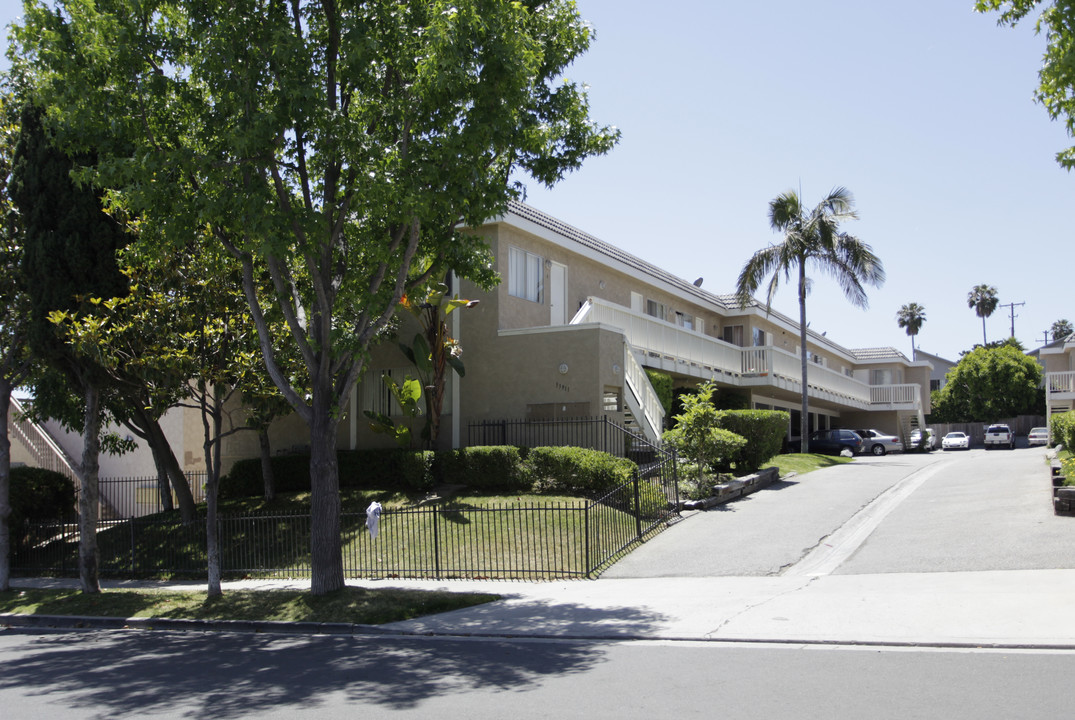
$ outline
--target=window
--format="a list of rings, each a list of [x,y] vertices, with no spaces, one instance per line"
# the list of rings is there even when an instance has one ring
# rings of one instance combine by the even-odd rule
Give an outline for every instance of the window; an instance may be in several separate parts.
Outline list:
[[[647,299],[646,304],[645,313],[650,316],[663,320],[666,319],[666,309],[664,304],[651,299]]]
[[[402,411],[382,376],[390,376],[400,385],[406,379],[408,371],[404,368],[391,368],[387,369],[368,371],[363,377],[361,388],[361,410],[389,416],[400,415]]]
[[[688,330],[694,330],[694,319],[692,315],[683,313],[676,311],[675,316],[677,325]]]
[[[739,347],[743,347],[744,343],[744,329],[742,325],[738,325],[734,326],[725,326],[723,329],[723,340],[726,342]]]
[[[541,256],[511,246],[509,250],[509,295],[539,303],[543,302],[543,296],[544,262]]]
[[[756,347],[761,347],[766,345],[766,333],[760,328],[752,328],[753,344]]]
[[[930,379],[930,391],[937,391],[941,389],[941,379]]]

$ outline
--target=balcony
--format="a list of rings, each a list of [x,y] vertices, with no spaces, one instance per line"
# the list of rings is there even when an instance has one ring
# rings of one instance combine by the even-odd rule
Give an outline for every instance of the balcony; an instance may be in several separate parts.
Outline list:
[[[741,387],[759,387],[776,388],[801,395],[801,361],[798,355],[773,346],[742,348],[631,310],[598,298],[590,298],[572,320],[572,324],[599,323],[620,329],[643,365]],[[846,374],[812,363],[808,369],[808,393],[810,397],[857,409],[880,410],[921,410],[921,387],[917,384],[871,386]]]
[[[1049,398],[1058,400],[1069,399],[1075,399],[1075,371],[1067,372],[1055,372],[1047,373],[1046,378],[1046,383]]]

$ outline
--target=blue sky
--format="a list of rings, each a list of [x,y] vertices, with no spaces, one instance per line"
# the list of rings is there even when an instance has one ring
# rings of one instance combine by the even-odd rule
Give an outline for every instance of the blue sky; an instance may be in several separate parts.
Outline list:
[[[1054,153],[1073,142],[1033,99],[1044,42],[1030,24],[1014,29],[997,27],[995,16],[973,13],[973,0],[910,0],[882,3],[853,0],[771,0],[765,3],[617,0],[577,0],[580,13],[595,29],[597,39],[568,75],[589,85],[593,119],[622,129],[622,142],[610,155],[593,159],[550,191],[529,182],[528,203],[688,280],[703,276],[706,290],[731,293],[740,269],[754,251],[781,239],[770,231],[766,216],[768,201],[785,190],[799,188],[810,206],[839,184],[853,191],[861,218],[844,228],[872,246],[883,262],[889,278],[881,289],[870,289],[867,312],[848,305],[831,279],[817,276],[807,309],[812,328],[849,347],[894,346],[910,355],[910,340],[894,321],[899,306],[912,301],[926,306],[927,320],[916,341],[921,349],[953,359],[982,339],[981,321],[966,304],[967,292],[980,282],[997,286],[1001,304],[1016,302],[1015,334],[1029,350],[1041,344],[1044,332],[1059,317],[1075,321],[1071,292],[1073,176],[1055,164]],[[1001,307],[986,321],[989,340],[1007,337],[1011,324],[1008,308]],[[793,287],[779,292],[773,307],[797,317]],[[0,0],[0,19],[6,26],[18,13],[22,4]]]

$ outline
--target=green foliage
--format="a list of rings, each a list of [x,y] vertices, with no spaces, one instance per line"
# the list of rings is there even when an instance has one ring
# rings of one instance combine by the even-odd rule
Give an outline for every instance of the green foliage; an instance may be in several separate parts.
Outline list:
[[[671,376],[666,373],[652,369],[646,368],[645,372],[666,414],[672,413],[674,395],[673,388],[674,382]]]
[[[512,446],[475,446],[462,449],[437,453],[434,463],[434,475],[443,483],[464,485],[478,492],[493,491],[518,492],[528,490],[529,484],[518,449]]]
[[[712,397],[716,387],[711,383],[706,383],[699,387],[697,393],[682,396],[684,411],[674,417],[677,425],[664,433],[663,440],[675,447],[680,456],[697,468],[699,472],[705,471],[713,473],[726,472],[747,443],[746,439],[721,427],[721,412],[714,407]]]
[[[1069,136],[1075,137],[1075,6],[1070,2],[1052,2],[1040,0],[976,0],[975,7],[978,12],[997,11],[1001,13],[998,23],[1014,26],[1040,6],[1041,12],[1035,23],[1036,30],[1045,35],[1047,46],[1039,69],[1039,86],[1035,93],[1035,99],[1043,105],[1053,120],[1063,119]],[[1056,155],[1057,163],[1070,170],[1075,167],[1075,146],[1059,151]]]
[[[14,537],[18,537],[23,525],[28,522],[43,521],[53,521],[59,518],[70,518],[74,515],[76,496],[73,482],[65,476],[55,471],[30,467],[13,467],[10,472],[10,496],[11,514],[9,518],[10,527]]]
[[[985,319],[993,314],[998,304],[997,288],[986,284],[979,284],[968,293],[967,300],[968,307],[975,310],[976,315],[982,319],[983,337],[983,345],[987,345]]]
[[[1075,452],[1075,411],[1069,411],[1052,415],[1050,419],[1051,425],[1051,440],[1053,444],[1062,444],[1066,450]]]
[[[532,481],[534,491],[545,494],[581,495],[587,497],[598,497],[631,480],[638,467],[632,461],[592,449],[573,447],[542,447],[531,449],[526,460],[527,473]]]
[[[1075,333],[1075,328],[1069,320],[1065,319],[1061,319],[1054,322],[1051,327],[1050,331],[1053,341],[1062,340]]]
[[[402,383],[397,383],[395,379],[385,373],[381,379],[389,389],[406,418],[416,418],[421,412],[418,402],[422,395],[422,385],[419,381],[407,376]],[[375,432],[391,435],[400,448],[410,448],[412,433],[409,425],[397,425],[391,418],[384,414],[371,411],[365,411],[365,415],[370,419],[369,427]]]
[[[1011,344],[1004,344],[998,347],[978,347],[963,356],[957,365],[948,372],[945,386],[931,395],[934,404],[931,419],[942,422],[992,422],[999,418],[1011,417],[1023,414],[1038,414],[1041,395],[1038,390],[1042,377],[1041,365]]]
[[[434,484],[432,470],[434,453],[427,451],[416,451],[397,449],[338,451],[337,457],[341,487],[389,490],[416,491],[430,489]],[[230,499],[261,496],[263,490],[263,479],[260,458],[248,458],[236,462],[220,483],[220,499]],[[310,457],[304,454],[274,456],[271,460],[277,493],[309,492],[311,488],[309,471]]]
[[[915,302],[911,302],[902,306],[897,313],[897,322],[899,327],[906,330],[907,335],[911,337],[912,345],[912,356],[914,356],[914,343],[915,339],[926,319],[925,307]]]
[[[718,422],[722,428],[743,437],[746,441],[734,459],[736,475],[745,475],[756,471],[765,463],[780,453],[787,434],[791,415],[783,411],[755,410],[731,410],[719,412]]]

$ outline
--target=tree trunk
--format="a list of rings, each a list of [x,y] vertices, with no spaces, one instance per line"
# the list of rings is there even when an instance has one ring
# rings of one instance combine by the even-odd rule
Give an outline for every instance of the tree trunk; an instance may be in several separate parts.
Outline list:
[[[338,468],[336,449],[336,423],[330,411],[328,389],[315,387],[310,427],[311,439],[310,475],[311,479],[311,590],[314,595],[324,595],[343,588],[345,584],[342,564],[340,518],[341,507],[339,493]]]
[[[261,461],[261,466],[263,478],[264,500],[271,501],[275,498],[275,481],[271,459],[271,446],[268,431],[268,425],[263,425],[257,428]]]
[[[79,498],[79,529],[80,533],[79,556],[79,568],[82,591],[88,594],[100,593],[99,572],[99,553],[96,534],[99,513],[100,398],[98,389],[92,382],[84,381],[84,446],[82,460],[79,470],[80,489]]]
[[[11,513],[10,498],[10,461],[9,416],[12,385],[6,378],[0,378],[0,592],[7,591],[10,587],[11,534],[9,522]]]
[[[207,476],[205,493],[206,509],[207,573],[207,597],[214,597],[222,595],[222,565],[218,521],[218,494],[220,467],[220,454],[223,397],[218,385],[214,385],[212,391],[207,391],[203,381],[201,387],[204,436],[203,450],[205,458]]]
[[[149,421],[149,443],[156,443],[160,450],[166,473],[178,503],[182,522],[186,526],[196,521],[196,510],[192,492],[187,479],[181,468],[172,448],[157,420]]]
[[[808,395],[807,327],[806,320],[806,286],[805,259],[799,258],[799,302],[800,316],[799,321],[800,325],[801,383],[801,406],[800,429],[801,445],[800,452],[805,453],[809,452]]]

